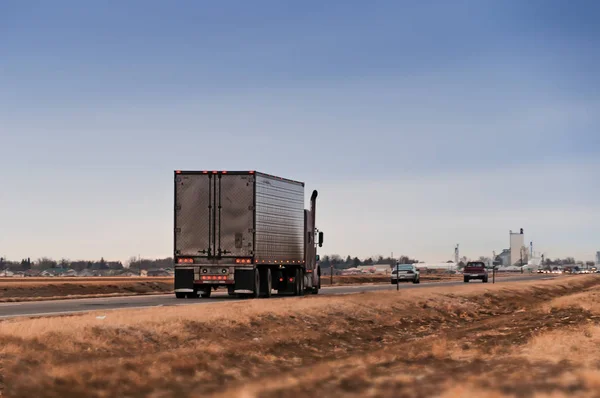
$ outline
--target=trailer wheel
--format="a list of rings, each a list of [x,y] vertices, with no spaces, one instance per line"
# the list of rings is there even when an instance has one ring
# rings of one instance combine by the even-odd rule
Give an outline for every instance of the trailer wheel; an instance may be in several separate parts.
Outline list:
[[[260,286],[262,289],[261,296],[265,298],[270,298],[272,294],[272,276],[270,268],[263,268],[259,270],[260,276]]]
[[[305,288],[304,273],[302,269],[298,269],[300,285],[300,296],[304,296],[305,294]]]
[[[175,295],[177,299],[185,299],[187,295],[186,293],[178,292],[176,292]]]
[[[260,276],[259,269],[257,268],[254,269],[255,286],[254,291],[251,296],[253,298],[259,298],[260,296]]]

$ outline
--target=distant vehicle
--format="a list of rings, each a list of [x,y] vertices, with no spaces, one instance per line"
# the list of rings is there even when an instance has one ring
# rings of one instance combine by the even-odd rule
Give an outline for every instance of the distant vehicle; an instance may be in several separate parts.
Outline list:
[[[400,282],[412,282],[416,284],[420,284],[420,272],[414,265],[410,264],[402,264],[395,267],[392,272],[391,277],[391,283],[396,284]]]
[[[544,269],[542,268],[538,268],[537,273],[546,273]]]
[[[224,287],[229,295],[248,294],[252,297],[271,297],[273,290],[298,296],[308,293],[317,294],[321,286],[321,272],[316,248],[323,245],[323,234],[315,228],[317,191],[313,191],[310,201],[310,209],[305,209],[305,187],[303,183],[252,171],[175,171],[174,186],[174,254],[175,268],[174,272],[175,296],[179,299],[187,298],[210,297],[212,291]]]
[[[479,279],[484,283],[488,283],[488,272],[486,268],[485,263],[481,262],[468,262],[463,271],[464,283],[467,283],[471,280],[475,280]]]

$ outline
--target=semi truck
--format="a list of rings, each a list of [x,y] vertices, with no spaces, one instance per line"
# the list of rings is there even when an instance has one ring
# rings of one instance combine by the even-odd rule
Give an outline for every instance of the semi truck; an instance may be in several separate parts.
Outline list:
[[[305,209],[305,183],[253,171],[181,171],[175,171],[174,182],[174,284],[176,299],[208,297],[219,288],[226,289],[230,296],[271,297],[273,291],[300,296],[306,293],[318,294],[321,284],[321,271],[318,261],[317,247],[323,247],[324,234],[316,229],[316,202],[318,194],[316,190],[311,193],[309,210]]]

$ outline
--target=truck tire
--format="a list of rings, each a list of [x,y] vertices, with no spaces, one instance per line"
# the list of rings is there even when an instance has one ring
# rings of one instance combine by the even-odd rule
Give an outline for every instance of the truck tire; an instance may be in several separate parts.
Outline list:
[[[272,294],[272,276],[270,268],[263,268],[259,270],[260,278],[261,296],[265,298],[270,298]]]
[[[255,283],[255,287],[254,291],[251,296],[253,298],[259,298],[260,296],[260,276],[259,269],[255,267],[254,271]]]
[[[300,282],[298,276],[299,274],[298,269],[295,269],[294,272],[294,291],[293,295],[295,296],[299,296],[300,292]]]
[[[317,286],[313,287],[312,289],[312,293],[316,295],[317,294],[318,294],[320,287],[320,275],[318,275],[317,278]]]
[[[201,293],[201,297],[204,298],[210,298],[212,290],[211,286],[204,288],[200,291]]]
[[[299,296],[303,295],[303,284],[301,270],[300,268],[296,268],[294,278],[294,296]]]
[[[488,283],[488,278],[489,277],[485,276],[482,281],[484,283]]]
[[[469,282],[469,278],[465,276],[464,279],[464,283],[468,283]]]
[[[305,294],[305,286],[304,273],[302,269],[299,269],[300,290],[300,296],[304,296]]]
[[[176,292],[175,295],[177,299],[184,299],[188,296],[187,295],[186,293]]]
[[[420,284],[420,278],[418,278],[414,280],[413,283],[416,284]]]

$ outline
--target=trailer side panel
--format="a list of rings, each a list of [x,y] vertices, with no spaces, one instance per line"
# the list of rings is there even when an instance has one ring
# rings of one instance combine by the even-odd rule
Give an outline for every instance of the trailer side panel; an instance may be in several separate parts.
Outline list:
[[[256,229],[255,233],[256,245],[255,259],[257,264],[298,264],[303,262],[304,258],[304,187],[302,183],[295,182],[257,173],[256,178]]]

